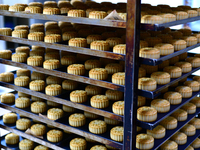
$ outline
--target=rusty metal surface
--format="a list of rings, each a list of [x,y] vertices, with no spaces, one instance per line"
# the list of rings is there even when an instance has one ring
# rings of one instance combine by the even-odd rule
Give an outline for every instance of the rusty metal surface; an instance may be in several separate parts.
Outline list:
[[[49,95],[47,95],[43,93],[30,90],[29,89],[17,86],[16,86],[13,84],[8,83],[0,82],[0,86],[2,86],[18,91],[31,95],[45,99],[51,101],[61,104],[62,104],[72,107],[82,110],[86,111],[99,115],[114,119],[119,121],[123,121],[123,116],[117,115],[113,113],[100,109],[96,109],[96,108],[85,105],[79,103],[75,103],[68,100],[62,99],[58,97],[54,97]]]
[[[24,44],[31,45],[35,45],[48,48],[56,49],[60,50],[65,51],[76,53],[84,54],[94,56],[107,58],[111,59],[120,60],[125,60],[125,55],[121,54],[117,54],[112,52],[103,51],[95,50],[87,48],[75,47],[70,46],[61,44],[49,43],[44,42],[40,41],[36,41],[30,40],[23,38],[18,38],[10,36],[6,36],[0,35],[0,40],[2,40],[12,42]]]
[[[24,18],[35,19],[48,20],[57,21],[61,21],[75,23],[85,24],[92,25],[97,25],[111,27],[115,27],[124,28],[126,27],[126,23],[125,21],[109,20],[97,19],[93,19],[81,17],[70,17],[62,15],[52,15],[40,14],[36,14],[24,12],[14,12],[2,10],[0,10],[0,15],[6,16],[17,17]]]
[[[127,3],[127,17],[126,38],[126,62],[125,79],[126,77],[125,83],[124,98],[125,102],[124,127],[125,127],[124,134],[123,150],[135,150],[136,148],[136,137],[137,133],[136,129],[137,125],[137,101],[138,93],[137,95],[138,84],[139,54],[140,33],[140,10],[141,0],[128,0]]]
[[[124,86],[120,85],[117,85],[110,82],[99,80],[97,80],[83,76],[81,76],[70,74],[64,72],[53,70],[45,69],[41,67],[37,67],[28,65],[24,63],[22,63],[14,62],[10,60],[2,59],[0,57],[0,63],[9,65],[19,67],[30,70],[35,71],[46,74],[59,77],[62,78],[73,80],[75,80],[75,81],[98,86],[110,89],[121,91],[123,92],[124,90]]]
[[[83,131],[77,128],[76,128],[62,124],[59,123],[37,115],[33,113],[27,112],[21,109],[16,108],[3,104],[0,103],[0,107],[10,110],[17,113],[21,115],[24,115],[28,117],[44,123],[46,123],[50,125],[54,126],[60,129],[66,130],[75,134],[92,139],[101,143],[110,145],[111,146],[122,149],[122,146],[123,144],[112,140],[110,139],[105,138],[100,135],[93,134],[89,132]]]
[[[46,142],[41,139],[35,137],[30,135],[17,130],[9,127],[7,126],[3,126],[5,125],[0,124],[0,128],[2,128],[6,130],[14,133],[18,135],[28,139],[35,142],[46,146],[53,149],[60,150],[66,150],[62,148],[57,146],[56,145],[49,142]]]

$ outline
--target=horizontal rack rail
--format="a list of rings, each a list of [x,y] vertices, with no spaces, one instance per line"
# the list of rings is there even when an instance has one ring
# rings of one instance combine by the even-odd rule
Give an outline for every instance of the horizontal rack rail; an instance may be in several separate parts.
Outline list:
[[[83,24],[94,25],[104,26],[111,27],[126,28],[126,21],[112,20],[97,19],[93,19],[82,17],[71,17],[64,15],[50,15],[34,13],[22,12],[14,12],[10,11],[0,10],[0,15],[14,17],[26,18],[31,19],[49,20],[54,21],[59,21],[75,23]]]
[[[41,41],[36,41],[23,38],[16,38],[16,37],[0,35],[0,40],[2,40],[12,42],[24,44],[29,45],[35,45],[43,47],[55,49],[59,50],[66,51],[74,53],[78,53],[93,56],[102,57],[110,59],[119,60],[125,60],[125,55],[106,51],[95,50],[87,48],[79,47],[75,47],[62,44],[54,43],[49,43]]]
[[[31,135],[27,134],[23,132],[8,126],[4,125],[5,124],[0,124],[0,128],[1,128],[14,133],[25,138],[37,143],[40,143],[38,144],[42,143],[42,145],[44,145],[50,148],[58,150],[65,150],[65,149],[58,146],[53,143],[45,141],[41,139],[35,137]]]
[[[99,115],[109,118],[117,120],[123,122],[123,116],[118,115],[113,113],[110,111],[105,110],[101,109],[98,109],[93,107],[88,104],[83,104],[71,102],[72,101],[62,98],[62,95],[57,96],[53,96],[47,95],[45,93],[33,91],[27,88],[22,87],[18,86],[15,85],[10,83],[0,82],[0,86],[2,86],[18,91],[31,95],[38,97],[61,104],[62,104],[75,108],[82,110]]]
[[[55,76],[62,78],[78,81],[77,82],[87,83],[85,84],[90,84],[102,87],[109,89],[121,91],[123,92],[124,90],[124,86],[120,85],[114,84],[113,83],[101,80],[96,80],[85,76],[81,76],[65,73],[67,72],[62,72],[55,69],[53,70],[51,70],[40,67],[31,66],[24,63],[15,62],[13,61],[0,58],[0,63],[13,66],[22,68],[31,70],[50,75]]]
[[[174,53],[164,56],[162,56],[158,59],[144,58],[140,57],[140,63],[143,64],[154,66],[161,64],[162,62],[169,59],[184,53],[185,52],[187,52],[191,50],[200,46],[200,43],[193,45],[184,49],[177,51],[174,52]]]
[[[79,135],[87,138],[92,139],[101,143],[114,147],[122,149],[123,143],[118,142],[114,141],[109,138],[108,139],[108,134],[104,135],[106,134],[97,135],[92,133],[85,129],[81,129],[73,127],[69,125],[64,124],[59,122],[59,118],[58,121],[53,121],[46,118],[40,116],[36,114],[26,111],[25,110],[14,107],[4,104],[0,103],[0,107],[4,108],[11,111],[15,112],[21,115],[28,116],[26,117],[31,118],[38,121],[48,124],[52,126],[54,126],[60,129],[66,130],[77,135]],[[1,128],[1,124],[0,126]]]
[[[142,96],[149,98],[154,99],[160,95],[162,90],[163,90],[169,87],[169,86],[174,84],[175,83],[176,83],[182,79],[183,79],[189,76],[193,73],[199,70],[200,68],[200,67],[196,68],[192,68],[192,71],[191,71],[187,73],[182,73],[182,76],[178,78],[171,78],[170,82],[164,85],[157,85],[157,89],[153,91],[139,90],[141,89],[137,90],[140,92],[138,93],[141,97]]]
[[[184,126],[193,118],[200,113],[200,108],[197,108],[196,111],[196,113],[192,114],[188,114],[188,117],[186,121],[179,121],[177,126],[178,127],[172,130],[166,130],[166,134],[164,138],[160,139],[155,139],[154,142],[154,148],[153,146],[152,150],[156,150],[157,149],[165,142],[169,139]],[[199,134],[200,130],[199,132],[199,129],[197,133]]]

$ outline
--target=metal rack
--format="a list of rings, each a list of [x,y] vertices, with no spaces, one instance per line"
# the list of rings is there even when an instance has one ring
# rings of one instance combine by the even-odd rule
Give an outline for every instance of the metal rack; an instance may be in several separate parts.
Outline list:
[[[125,150],[131,150],[135,149],[137,132],[136,131],[136,125],[140,126],[146,129],[153,129],[159,122],[189,101],[195,96],[199,94],[200,92],[193,92],[193,96],[188,99],[184,99],[180,105],[172,106],[169,113],[162,114],[158,114],[158,120],[152,123],[146,123],[137,120],[137,96],[141,95],[152,99],[160,95],[160,91],[164,89],[186,77],[187,77],[200,68],[194,68],[190,73],[184,74],[179,78],[171,80],[171,82],[164,86],[159,86],[155,91],[151,92],[142,90],[138,90],[138,69],[140,63],[154,66],[159,64],[166,60],[200,46],[200,43],[192,46],[159,59],[155,59],[139,58],[139,41],[140,29],[149,30],[160,30],[164,28],[189,22],[200,20],[200,16],[181,20],[168,23],[151,25],[147,24],[140,24],[140,9],[141,1],[139,0],[127,0],[127,22],[123,21],[103,20],[84,18],[76,18],[59,15],[53,15],[33,14],[22,12],[12,12],[0,10],[0,15],[16,17],[37,19],[68,22],[93,25],[122,28],[126,28],[126,55],[118,54],[110,52],[99,51],[86,48],[73,47],[59,43],[48,43],[23,39],[0,35],[0,40],[30,45],[34,45],[66,51],[75,53],[79,53],[94,56],[107,58],[117,60],[122,60],[126,62],[125,73],[125,86],[117,85],[110,82],[96,80],[83,76],[78,76],[66,73],[58,69],[50,70],[39,67],[35,67],[22,63],[13,62],[9,60],[0,59],[0,63],[28,69],[34,71],[72,80],[75,80],[79,82],[95,85],[106,88],[125,92],[124,93],[125,109],[124,116],[116,115],[109,110],[110,108],[103,110],[94,108],[86,104],[80,104],[74,103],[66,99],[61,95],[54,97],[45,94],[41,92],[32,91],[27,88],[15,86],[15,84],[0,82],[0,86],[7,87],[18,91],[45,99],[51,100],[55,102],[97,114],[117,120],[122,121],[125,128],[124,133],[124,138],[123,143],[114,141],[108,138],[108,135],[95,135],[84,129],[80,128],[74,128],[61,122],[49,120],[25,110],[19,109],[13,106],[0,103],[0,107],[5,108],[23,115],[26,115],[31,118],[57,127],[61,129],[64,129],[77,134],[100,142],[111,146]],[[178,128],[173,130],[167,130],[166,137],[161,140],[155,140],[155,145],[153,149],[157,149],[161,145],[200,112],[199,107],[194,115],[189,115],[187,120],[178,124]],[[1,127],[2,127],[13,132],[15,131],[6,126],[3,126],[1,122]],[[196,138],[191,137],[188,141],[187,146]],[[199,137],[200,132],[198,131],[195,137]],[[186,148],[184,146],[180,146],[180,148]],[[35,139],[38,142],[43,142]]]

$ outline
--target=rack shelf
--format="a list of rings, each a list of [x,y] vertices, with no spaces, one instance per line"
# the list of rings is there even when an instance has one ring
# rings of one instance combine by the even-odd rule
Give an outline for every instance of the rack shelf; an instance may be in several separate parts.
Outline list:
[[[126,28],[126,21],[112,20],[94,19],[87,18],[81,17],[70,17],[63,15],[52,15],[40,14],[36,14],[24,12],[14,12],[10,11],[0,10],[0,15],[7,16],[16,17],[32,19],[50,20],[55,21],[59,21],[75,23],[86,24],[91,25],[95,25],[111,27]]]
[[[179,81],[184,78],[188,77],[189,76],[193,73],[200,69],[200,67],[196,68],[192,68],[192,71],[188,73],[182,73],[182,76],[178,78],[171,78],[170,83],[168,83],[164,85],[157,85],[157,89],[153,91],[139,90],[138,89],[139,93],[138,94],[145,97],[149,98],[154,99],[160,95],[162,90]]]
[[[114,84],[110,82],[100,80],[96,80],[85,76],[81,76],[70,74],[67,73],[62,71],[62,72],[57,69],[51,70],[40,67],[31,66],[24,63],[14,62],[13,61],[0,58],[0,63],[22,68],[31,70],[50,75],[55,76],[62,78],[73,80],[84,83],[89,84],[90,84],[102,87],[109,89],[111,89],[121,91],[123,92],[124,90],[124,86],[120,85]]]
[[[24,38],[18,38],[10,36],[6,36],[0,35],[0,40],[2,40],[6,41],[19,43],[24,44],[31,45],[35,45],[43,47],[55,49],[65,51],[76,53],[84,54],[92,56],[102,57],[111,59],[120,60],[125,60],[125,55],[106,51],[95,50],[87,48],[77,47],[70,46],[61,44],[51,43],[44,42],[40,41],[29,40]]]
[[[182,107],[183,105],[187,103],[199,94],[200,94],[200,91],[196,92],[193,92],[192,97],[188,98],[184,98],[182,99],[182,103],[177,105],[170,105],[170,111],[166,113],[158,113],[157,118],[157,120],[153,122],[147,123],[149,122],[143,122],[138,120],[138,126],[139,126],[143,128],[151,130],[157,126],[162,120],[169,116],[178,109]]]
[[[166,134],[164,138],[160,139],[155,139],[154,143],[154,147],[152,149],[154,150],[159,148],[163,143],[169,139],[177,132],[185,125],[193,118],[200,113],[200,108],[197,108],[196,111],[197,112],[193,114],[189,114],[187,120],[185,121],[178,122],[177,128],[176,128],[172,130],[166,130]],[[200,130],[197,130],[197,134],[199,134],[200,132]],[[195,136],[197,136],[196,134]]]
[[[114,119],[119,121],[123,122],[123,116],[118,115],[111,112],[111,109],[97,109],[93,107],[92,107],[87,103],[81,104],[72,102],[69,100],[67,100],[65,94],[53,97],[54,96],[47,95],[41,92],[39,92],[33,91],[27,88],[16,86],[15,85],[10,83],[0,82],[0,86],[2,86],[18,91],[31,95],[45,99],[51,101],[61,104],[62,104],[79,109],[93,113],[99,115]]]
[[[11,111],[15,112],[21,115],[23,115],[38,121],[49,124],[50,125],[54,126],[60,129],[66,130],[75,134],[86,137],[90,139],[92,139],[101,143],[102,143],[118,148],[122,149],[123,143],[117,142],[110,139],[108,134],[104,134],[100,135],[93,134],[88,131],[88,129],[82,128],[81,129],[72,127],[72,126],[64,124],[62,120],[53,121],[37,115],[33,113],[26,111],[22,109],[17,108],[9,105],[0,103],[0,107],[4,108]],[[67,118],[63,119],[66,120],[66,119]],[[0,123],[1,124],[1,121]],[[1,128],[1,125],[0,126]]]

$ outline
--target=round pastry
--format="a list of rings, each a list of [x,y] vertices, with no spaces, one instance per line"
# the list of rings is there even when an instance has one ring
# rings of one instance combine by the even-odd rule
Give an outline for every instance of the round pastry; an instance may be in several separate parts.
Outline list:
[[[61,85],[57,84],[52,84],[47,86],[46,85],[45,92],[48,96],[49,95],[53,96],[60,95],[62,91],[62,89]]]
[[[42,66],[43,61],[43,57],[41,56],[32,56],[27,59],[27,64],[33,66]]]
[[[176,16],[176,20],[180,20],[188,18],[188,13],[184,11],[175,11],[174,13]]]
[[[86,150],[87,144],[86,140],[82,138],[75,138],[71,140],[70,143],[70,149],[73,150]]]
[[[113,127],[110,131],[110,136],[112,140],[120,142],[123,142],[123,136],[124,130],[123,126],[115,126],[117,127]]]
[[[0,76],[0,81],[5,82],[10,82],[14,81],[14,74],[10,72],[3,72],[5,73],[1,73]]]
[[[32,82],[34,80],[45,80],[45,74],[44,74],[37,72],[33,71],[31,75],[31,78]]]
[[[34,50],[30,51],[29,55],[32,56],[40,56],[44,57],[44,51],[40,50]],[[41,63],[40,62],[40,64],[41,64]]]
[[[192,136],[196,134],[196,130],[195,126],[190,124],[186,124],[183,128],[182,127],[180,131],[184,133],[188,136]]]
[[[18,76],[20,77],[16,77],[14,80],[14,84],[17,86],[23,86],[24,87],[29,85],[30,78],[27,76]]]
[[[31,81],[29,84],[29,86],[30,90],[39,91],[43,91],[45,88],[45,82],[42,80],[33,80],[35,81]]]
[[[186,103],[186,104],[182,106],[182,110],[183,108],[186,112],[187,111],[188,114],[194,114],[196,111],[196,105],[192,103]]]
[[[11,59],[12,51],[10,50],[1,50],[0,53],[0,58],[5,59],[9,59],[10,60]]]
[[[196,149],[200,148],[200,139],[198,138],[196,138],[191,145],[192,147]]]
[[[20,12],[20,11],[24,11],[25,7],[24,6],[14,5],[13,6],[9,6],[9,11]]]
[[[37,6],[42,8],[43,6],[44,5],[40,2],[31,2],[27,5],[32,6]]]
[[[31,112],[36,113],[42,113],[46,111],[47,107],[46,108],[46,103],[39,101],[35,101],[37,102],[33,102],[31,105]]]
[[[56,28],[57,29],[46,30],[45,35],[57,34],[57,35],[61,34],[61,30]]]
[[[147,130],[147,134],[150,135],[155,139],[160,139],[165,137],[166,131],[166,130],[163,126],[159,125],[157,126],[152,130]]]
[[[170,130],[177,128],[178,121],[177,120],[177,119],[171,116],[169,116],[167,117],[160,122],[161,125],[167,129]]]
[[[146,103],[146,98],[142,96],[138,96],[137,103],[138,107],[144,106]]]
[[[194,36],[185,36],[184,35],[183,40],[185,40],[187,44],[187,47],[197,44],[197,38]]]
[[[189,146],[184,150],[193,150],[195,149],[191,146]]]
[[[84,65],[85,65],[85,69],[88,70],[90,70],[94,68],[100,68],[101,67],[101,63],[100,60],[92,59],[88,60],[87,60]],[[105,69],[106,69],[106,68],[105,67]]]
[[[71,64],[73,65],[69,65],[67,68],[67,72],[71,74],[80,75],[84,75],[85,73],[85,69],[84,65],[80,64]]]
[[[200,85],[198,81],[185,81],[184,84],[185,86],[189,86],[192,90],[194,92],[195,92],[199,91],[199,87]]]
[[[86,12],[83,10],[78,9],[74,10],[76,9],[72,9],[68,11],[68,16],[73,17],[86,17]]]
[[[85,87],[85,91],[87,92],[87,95],[91,96],[98,95],[102,94],[102,88],[92,85],[88,85]]]
[[[56,120],[62,117],[64,114],[63,110],[59,108],[52,108],[48,110],[47,113],[47,118],[51,120]]]
[[[91,69],[89,72],[89,77],[94,79],[101,80],[106,80],[108,76],[108,73],[106,69],[102,68],[93,68],[95,69]]]
[[[67,65],[75,64],[77,60],[76,56],[74,55],[66,55],[68,56],[63,56],[61,59],[61,64],[64,65],[69,66]]]
[[[149,37],[145,38],[145,40],[148,44],[149,47],[153,47],[157,44],[162,43],[162,39],[158,37]]]
[[[188,14],[188,18],[194,17],[198,16],[198,12],[195,10],[186,10],[186,11]]]
[[[89,130],[91,133],[98,134],[102,134],[106,132],[107,128],[107,124],[102,120],[94,120],[90,122],[89,125]]]
[[[12,29],[10,28],[0,28],[0,34],[3,35],[7,36],[11,36],[12,32]]]
[[[194,81],[198,81],[200,84],[200,76],[194,76],[193,79]]]
[[[112,83],[121,85],[125,85],[125,72],[117,72],[118,73],[114,73],[112,76]]]
[[[112,64],[107,64],[105,67],[106,71],[107,69],[108,74],[113,74],[118,72],[122,72],[123,70],[123,66],[121,64],[115,63],[110,63]]]
[[[71,38],[68,43],[69,43],[69,46],[82,47],[87,47],[87,40],[84,38]]]
[[[182,69],[180,67],[172,66],[168,66],[163,69],[164,72],[168,72],[169,73],[171,78],[177,78],[181,76],[182,74]]]
[[[19,136],[17,134],[13,133],[10,133],[5,136],[5,140],[6,144],[11,144],[12,145],[20,143],[19,142]]]
[[[60,14],[60,9],[58,8],[50,8],[48,7],[43,9],[43,14],[53,15],[56,14]]]
[[[18,90],[18,97],[26,97],[30,98],[32,96],[25,93],[19,92]]]
[[[139,78],[147,76],[146,75],[146,70],[144,69],[145,68],[139,67],[139,72],[138,76]]]
[[[182,95],[180,93],[176,92],[168,92],[164,94],[163,98],[169,101],[171,103],[169,104],[175,105],[180,104],[182,101]]]
[[[156,120],[157,118],[157,110],[156,109],[151,107],[144,106],[137,109],[137,119],[141,121],[148,122],[152,122]]]
[[[138,134],[136,137],[136,148],[139,149],[152,149],[154,145],[154,139],[151,135],[145,134]]]
[[[184,60],[188,57],[188,53],[186,52],[184,53],[179,55],[179,60],[186,61]]]
[[[22,118],[16,121],[16,128],[20,130],[27,130],[30,126],[31,128],[31,121],[30,120],[25,118]]]
[[[30,77],[31,72],[29,71],[31,70],[25,69],[19,69],[16,71],[17,77],[22,76],[26,76]]]
[[[92,107],[99,108],[105,108],[109,106],[109,100],[107,96],[103,95],[97,95],[93,96],[90,100],[90,103]]]
[[[147,47],[148,47],[148,43],[146,41],[140,40],[140,49]],[[125,54],[126,50],[126,47],[124,47],[125,49],[124,48],[124,53],[121,54]],[[113,48],[113,53],[114,51],[114,46]],[[126,44],[122,44],[120,45],[124,45]],[[117,46],[117,45],[116,44],[116,46]],[[123,51],[122,50],[122,52],[123,52]]]
[[[68,80],[64,80],[62,83],[62,88],[65,90],[74,90],[78,87],[78,83],[76,81]]]
[[[28,39],[31,40],[40,41],[44,41],[44,33],[42,32],[35,32],[33,33],[29,33],[28,35]]]
[[[49,150],[49,148],[45,146],[41,145],[39,145],[35,147],[34,150]]]
[[[178,150],[178,144],[176,142],[169,140],[168,140],[163,144],[161,145],[160,149],[163,150]]]
[[[52,70],[58,68],[59,68],[60,64],[59,60],[55,59],[48,59],[50,60],[45,60],[43,63],[43,68]]]
[[[175,141],[178,145],[183,145],[187,143],[187,135],[186,134],[181,132],[176,132],[178,133],[174,133],[176,134],[172,136],[171,140]]]
[[[197,106],[195,107],[200,107],[200,97],[196,97],[194,98],[189,102],[195,104]]]
[[[93,146],[90,150],[99,150],[97,149],[103,150],[107,150],[107,148],[105,146],[101,145],[97,145]]]
[[[140,89],[150,91],[154,91],[157,87],[157,83],[155,79],[149,78],[139,78],[138,83],[138,89]]]
[[[40,101],[40,102],[44,101],[44,99],[34,96],[31,95],[31,100],[34,101]]]
[[[60,107],[60,104],[52,101],[47,100],[47,105],[51,107]]]
[[[123,96],[123,92],[118,91],[114,90],[107,90],[105,94],[108,98],[110,100],[117,101],[118,100],[122,100],[124,95]]]
[[[107,13],[103,11],[91,11],[89,14],[89,18],[100,19],[104,19],[107,15]]]
[[[168,55],[172,53],[174,53],[174,46],[170,44],[160,43],[161,44],[157,44],[153,47],[156,48],[160,51],[160,55],[164,55],[162,56]]]
[[[17,117],[16,113],[7,113],[3,115],[3,122],[6,124],[13,124],[17,121]]]
[[[28,139],[25,139],[19,142],[19,149],[22,150],[32,150],[34,147],[34,142]]]
[[[42,8],[37,6],[30,6],[26,7],[24,11],[26,12],[35,13],[42,13]]]
[[[191,29],[187,28],[184,28],[177,30],[183,33],[183,36],[190,36],[192,33]]]
[[[47,132],[47,140],[54,143],[59,142],[62,140],[63,136],[63,132],[59,130],[54,129]]]
[[[124,101],[119,101],[115,102],[112,106],[112,110],[115,114],[122,115],[123,117],[124,113]]]
[[[27,38],[28,36],[28,31],[26,30],[16,30],[12,31],[12,37],[23,38]]]
[[[62,83],[61,78],[54,76],[48,76],[46,79],[46,83],[47,85],[54,84],[60,84],[61,86],[61,81]]]
[[[15,106],[18,108],[26,108],[30,106],[30,99],[26,97],[19,97],[21,98],[17,98],[15,101]]]
[[[196,129],[200,129],[200,119],[198,118],[194,118],[188,123],[194,125]]]
[[[195,36],[197,39],[197,43],[200,43],[200,34],[198,33],[193,33],[192,36]]]
[[[46,133],[46,129],[45,125],[41,124],[35,124],[31,126],[31,130],[32,134],[38,136],[42,136]]]
[[[109,47],[112,48],[116,45],[121,44],[123,44],[123,42],[121,38],[115,37],[109,37],[111,38],[107,38],[106,40],[109,44]]]
[[[157,66],[153,66],[142,64],[139,66],[143,68],[146,70],[146,74],[152,74],[153,72],[157,72],[158,70],[158,64]]]
[[[164,22],[164,19],[162,17],[155,15],[144,15],[143,17],[142,15],[141,22],[142,23],[155,24],[160,24]]]
[[[50,43],[61,42],[62,40],[62,38],[60,34],[49,34],[50,35],[46,35],[44,38],[44,42]]]
[[[107,41],[93,41],[92,43],[91,41],[90,48],[91,49],[100,50],[105,51],[109,51],[109,47],[110,49],[109,44]]]
[[[87,118],[93,119],[97,119],[99,116],[93,113],[92,113],[85,111],[84,112],[84,116]]]
[[[173,39],[176,39],[176,40],[174,40],[174,42],[183,37],[183,33],[179,31],[172,31],[168,33],[173,36]],[[186,44],[186,41],[185,41],[185,44]],[[182,45],[183,43],[181,44]],[[184,41],[184,40],[182,42]],[[174,45],[172,44],[172,45]],[[173,40],[172,40],[173,41]],[[180,43],[179,43],[180,44]]]
[[[170,43],[174,46],[174,50],[177,51],[184,49],[187,47],[187,42],[185,40],[177,39],[173,39],[175,40],[171,40]]]
[[[73,113],[71,112],[75,112],[76,109],[72,107],[64,105],[62,107],[63,111]]]
[[[145,47],[145,48],[140,49],[139,54],[140,57],[149,58],[156,59],[160,58],[160,50],[156,48]]]
[[[77,32],[73,31],[67,31],[63,33],[62,36],[63,41],[67,41],[78,36]]]
[[[84,125],[85,125],[86,121],[86,118],[83,114],[79,113],[75,113],[69,116],[69,125],[75,127],[80,127]]]
[[[113,125],[117,125],[121,122],[120,121],[112,119],[105,117],[104,118],[104,122],[105,120],[106,124]]]
[[[178,86],[175,90],[175,91],[180,93],[182,96],[182,98],[188,98],[192,96],[192,89],[190,87],[186,86]]]
[[[46,30],[58,28],[58,23],[53,21],[47,21],[49,22],[45,22],[45,26]]]
[[[193,66],[195,68],[200,67],[200,58],[196,57],[190,57],[186,58],[186,61],[192,64],[192,68]]]
[[[31,47],[32,51],[39,50],[45,52],[45,49],[47,48],[35,45],[32,45]]]
[[[192,69],[192,64],[187,62],[179,62],[175,63],[175,66],[177,66],[181,68],[182,69],[182,73],[187,73],[191,71]]]
[[[0,4],[0,10],[9,10],[9,5],[5,4]]]
[[[15,95],[12,93],[5,93],[0,96],[1,103],[10,104],[14,103],[15,101]]]
[[[151,101],[151,107],[156,109],[158,113],[165,113],[169,111],[170,109],[170,105],[169,101],[168,101],[164,99],[153,99],[155,100]]]
[[[73,102],[79,103],[83,103],[87,101],[87,92],[83,90],[74,90],[76,91],[72,91],[70,94],[70,100]]]
[[[25,53],[16,53],[12,55],[12,61],[16,62],[25,63],[27,60],[27,54]]]
[[[169,64],[172,65],[173,65],[179,61],[179,56],[175,56],[175,57],[169,59]]]
[[[176,16],[174,14],[168,13],[162,13],[164,14],[159,14],[159,17],[160,15],[163,19],[163,23],[172,22],[172,21],[176,21]]]
[[[166,84],[170,82],[170,74],[166,72],[155,72],[151,74],[151,78],[155,80],[156,80],[157,84],[161,84],[162,85]]]
[[[174,113],[173,112],[171,116],[175,117],[178,121],[183,121],[187,120],[188,113],[186,113],[188,112],[182,109],[180,109],[176,110]]]

